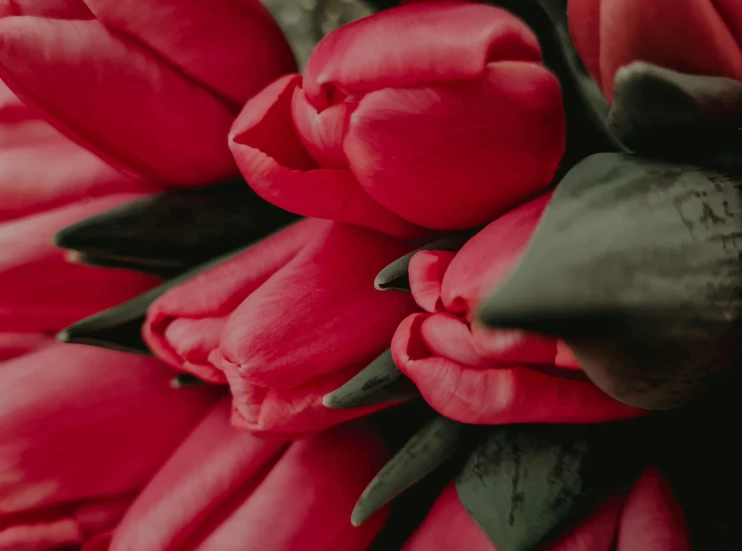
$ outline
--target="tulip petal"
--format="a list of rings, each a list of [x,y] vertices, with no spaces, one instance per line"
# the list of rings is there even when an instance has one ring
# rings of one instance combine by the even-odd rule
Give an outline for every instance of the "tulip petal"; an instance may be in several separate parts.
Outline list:
[[[456,255],[456,252],[434,250],[418,252],[411,257],[409,261],[408,274],[411,292],[417,304],[426,311],[432,313],[445,309],[440,301],[442,284],[446,271]]]
[[[35,333],[0,333],[0,362],[5,361],[24,354],[38,347],[49,343],[48,338],[41,334]]]
[[[647,412],[617,402],[591,383],[542,373],[525,365],[505,364],[495,368],[480,368],[468,366],[433,354],[422,339],[420,326],[424,315],[417,314],[409,317],[401,323],[392,341],[392,350],[396,364],[417,386],[426,402],[442,415],[464,423],[482,424],[535,423],[597,423],[640,416]]]
[[[150,48],[187,75],[239,107],[250,97],[281,75],[296,70],[294,58],[281,30],[267,9],[258,2],[246,2],[235,0],[212,0],[207,3],[197,0],[86,0],[87,5],[104,25],[121,32]]]
[[[551,199],[551,193],[546,193],[527,203],[505,213],[476,234],[464,245],[449,266],[441,282],[441,303],[446,310],[462,315],[471,320],[478,305],[487,292],[503,283],[513,270],[524,253],[547,205]]]
[[[323,227],[297,255],[244,301],[230,316],[221,338],[220,349],[224,359],[234,365],[246,382],[274,389],[284,389],[298,386],[318,376],[351,366],[365,365],[387,347],[398,323],[415,308],[409,295],[398,293],[379,293],[373,287],[373,280],[379,269],[412,248],[409,243],[356,226],[322,221]]]
[[[323,169],[318,167],[297,136],[291,117],[291,101],[301,78],[297,75],[287,75],[270,85],[248,102],[234,123],[229,135],[229,143],[238,166],[248,183],[261,197],[285,210],[305,216],[355,223],[400,236],[417,236],[423,233],[421,229],[391,213],[373,200],[361,189],[347,170]]]
[[[249,549],[277,551],[328,551],[353,551],[367,548],[383,524],[386,515],[380,514],[361,528],[353,528],[348,521],[355,499],[385,459],[384,446],[379,436],[361,426],[350,424],[292,444],[251,495],[206,539],[196,549],[200,551],[221,551],[232,548],[236,542],[249,542]]]
[[[52,245],[52,238],[58,230],[76,221],[134,198],[133,194],[121,194],[76,203],[51,211],[25,217],[0,225],[0,304],[0,331],[40,331],[55,332],[81,318],[130,298],[149,289],[158,281],[154,278],[121,270],[104,270],[66,263],[63,252]]]
[[[224,382],[224,377],[208,360],[209,354],[219,346],[220,337],[228,315],[247,297],[262,285],[279,269],[288,262],[326,223],[316,220],[304,220],[282,230],[208,270],[198,274],[174,287],[154,301],[147,311],[147,320],[143,328],[143,337],[155,354],[174,367],[191,372],[208,380]]]
[[[634,486],[626,501],[620,522],[617,539],[617,551],[631,551],[635,550],[650,551],[691,551],[691,546],[686,529],[682,511],[669,485],[657,468],[651,468],[644,472]]]
[[[229,425],[230,399],[224,398],[209,412],[152,479],[132,505],[115,531],[108,551],[171,550],[189,548],[218,526],[221,520],[250,495],[266,471],[282,455],[286,444],[279,440],[266,440],[236,430]]]
[[[86,347],[67,345],[51,345],[4,363],[0,369],[0,383],[6,395],[0,403],[0,499],[0,516],[100,496],[114,496],[132,493],[149,478],[217,397],[213,389],[205,387],[174,391],[167,386],[171,373],[155,360]]]
[[[0,77],[24,102],[43,111],[56,127],[126,173],[139,172],[163,182],[180,185],[196,185],[223,179],[234,173],[234,165],[224,140],[234,115],[225,104],[132,41],[109,33],[97,20],[67,21],[26,17],[0,18]]]
[[[0,151],[0,179],[2,183],[0,207],[0,222],[61,206],[77,201],[101,196],[105,194],[148,192],[154,191],[153,186],[143,181],[127,178],[93,154],[67,139],[42,120],[31,120],[2,127],[2,147]]]
[[[612,97],[614,76],[619,68],[636,60],[642,60],[685,73],[721,76],[742,80],[742,34],[733,34],[716,5],[724,6],[724,11],[729,13],[732,2],[714,2],[707,0],[687,0],[679,4],[673,0],[603,0],[600,9],[600,32],[601,36],[600,67],[604,92],[610,101]],[[739,33],[739,23],[735,23],[734,31]]]
[[[468,551],[498,551],[484,532],[480,529],[459,500],[454,483],[450,483],[435,503],[425,520],[405,545],[402,551],[449,551],[455,549],[464,549]]]
[[[345,383],[359,371],[357,366],[316,377],[306,383],[293,388],[283,389],[266,388],[248,383],[241,377],[232,364],[220,360],[218,351],[210,357],[213,363],[225,371],[234,399],[233,424],[237,427],[254,433],[270,435],[278,435],[288,438],[300,437],[305,434],[325,429],[352,419],[363,417],[388,405],[378,404],[349,409],[331,409],[323,406],[323,397],[330,391]]]
[[[344,26],[323,39],[314,50],[305,70],[303,87],[311,101],[319,110],[327,106],[330,92],[333,88],[352,94],[387,88],[401,88],[475,77],[483,73],[488,63],[502,60],[539,61],[541,57],[536,37],[522,21],[504,10],[492,6],[470,3],[439,2],[435,4],[407,6],[380,13],[371,18]],[[441,28],[445,29],[445,40],[441,39]]]
[[[83,0],[3,0],[0,3],[0,16],[4,17],[25,15],[32,16],[42,16],[47,18],[60,19],[91,19],[93,16]]]
[[[558,79],[536,62],[502,61],[488,64],[482,75],[468,80],[432,85],[422,85],[411,89],[389,88],[367,93],[360,101],[352,116],[344,147],[353,174],[367,194],[392,212],[413,223],[436,230],[459,230],[485,224],[512,207],[545,190],[550,183],[564,151],[565,129]]]
[[[579,54],[584,66],[599,86],[604,89],[600,67],[600,54],[601,50],[600,35],[601,26],[600,25],[602,0],[571,0],[568,4],[569,29],[575,48]]]

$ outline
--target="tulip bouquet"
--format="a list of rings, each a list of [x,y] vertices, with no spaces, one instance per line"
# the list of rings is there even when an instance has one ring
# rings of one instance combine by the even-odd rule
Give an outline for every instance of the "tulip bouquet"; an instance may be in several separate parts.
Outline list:
[[[0,3],[0,431],[0,551],[729,551],[742,548],[739,528],[742,458],[731,437],[742,344],[742,7],[738,0],[528,0],[367,2],[321,0],[313,7],[246,0],[12,0]]]

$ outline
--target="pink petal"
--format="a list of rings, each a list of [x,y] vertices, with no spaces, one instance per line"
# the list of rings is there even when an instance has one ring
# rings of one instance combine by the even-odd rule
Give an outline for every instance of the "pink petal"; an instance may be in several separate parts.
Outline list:
[[[552,195],[547,193],[502,215],[479,232],[466,243],[458,253],[447,269],[442,283],[441,300],[447,310],[464,315],[469,319],[473,318],[480,301],[509,276],[524,252]]]
[[[148,309],[147,320],[143,328],[143,336],[155,354],[176,368],[189,371],[200,377],[216,382],[224,382],[224,375],[208,361],[209,354],[218,347],[220,336],[228,315],[248,296],[268,280],[277,270],[288,262],[314,234],[323,229],[325,222],[313,220],[304,220],[277,232],[223,263],[180,284],[156,300]]]
[[[0,193],[0,222],[40,211],[58,207],[77,201],[115,193],[141,193],[155,191],[153,186],[141,180],[134,180],[121,174],[96,156],[63,136],[43,120],[27,120],[14,124],[0,125],[0,179],[3,183]]]
[[[670,0],[603,0],[600,13],[600,67],[604,92],[610,101],[612,97],[614,75],[619,68],[636,60],[642,60],[687,73],[725,76],[742,81],[742,51],[739,40],[742,36],[739,31],[742,24],[738,6],[734,12],[730,8],[731,2],[714,2],[707,0],[686,0],[681,3]],[[733,17],[734,23],[730,25],[722,18],[722,14]],[[723,11],[717,11],[716,3],[723,7]]]
[[[49,343],[49,339],[39,333],[0,333],[0,362],[2,362],[24,354],[36,348]]]
[[[211,388],[185,388],[175,392],[168,385],[173,374],[154,359],[77,345],[54,344],[3,363],[0,369],[0,383],[5,392],[0,408],[0,516],[92,498],[129,494],[140,487],[156,470],[213,402],[218,394]]]
[[[562,537],[558,541],[547,547],[544,551],[612,551],[612,546],[616,529],[621,511],[622,501],[621,496],[614,496],[570,530],[568,534]]]
[[[585,67],[599,87],[603,87],[602,76],[600,70],[600,53],[601,49],[600,38],[600,25],[602,0],[571,0],[567,3],[568,8],[569,28],[573,43]]]
[[[207,2],[195,0],[86,0],[89,7],[103,24],[132,38],[155,52],[188,76],[239,108],[249,98],[280,75],[297,70],[293,55],[281,30],[267,9],[258,2],[243,2],[236,0],[211,0]]]
[[[221,361],[213,355],[212,359],[218,366],[222,367],[228,378],[234,398],[232,423],[238,428],[255,433],[289,438],[300,437],[308,433],[319,431],[355,418],[363,417],[388,405],[382,405],[344,409],[331,409],[324,406],[322,400],[326,394],[340,387],[357,374],[364,365],[360,365],[321,376],[295,388],[285,389],[269,389],[249,384],[242,379],[234,365]]]
[[[84,539],[84,534],[73,518],[63,518],[49,521],[35,523],[27,525],[18,525],[0,529],[0,551],[46,551],[82,543]]]
[[[340,28],[323,39],[312,53],[305,71],[303,87],[312,102],[320,109],[326,107],[331,89],[337,88],[349,94],[389,88],[401,88],[475,77],[482,74],[489,62],[505,60],[538,61],[541,57],[537,39],[524,23],[504,10],[487,5],[450,2],[441,2],[406,6],[386,11]]]
[[[482,530],[477,525],[461,503],[456,492],[455,485],[451,482],[437,500],[425,519],[405,545],[402,551],[450,551],[456,549],[471,551],[498,551]]]
[[[57,19],[91,19],[93,16],[83,0],[0,0],[0,17],[16,16],[21,15],[40,16]]]
[[[234,123],[229,136],[230,147],[240,170],[250,186],[263,198],[285,210],[303,215],[364,225],[384,232],[407,237],[422,235],[422,230],[388,211],[373,200],[361,189],[347,170],[324,169],[318,167],[297,136],[291,117],[291,101],[300,79],[297,75],[289,75],[276,81],[248,102]]]
[[[640,478],[634,486],[626,501],[620,522],[617,539],[616,551],[632,551],[641,549],[643,551],[691,551],[691,546],[686,529],[683,513],[668,483],[657,468],[649,468]]]
[[[425,400],[442,415],[461,422],[476,424],[539,423],[593,423],[637,417],[647,412],[618,403],[591,383],[545,374],[523,365],[504,364],[500,367],[483,369],[469,366],[435,355],[426,345],[421,331],[422,315],[418,314],[409,317],[401,323],[392,341],[392,350],[395,362],[399,367],[417,386]]]
[[[24,17],[0,18],[0,78],[26,103],[44,112],[52,123],[66,134],[127,173],[141,173],[170,184],[193,185],[208,183],[228,177],[236,171],[224,139],[234,116],[227,105],[131,40],[110,33],[96,20],[69,21]]]
[[[213,530],[250,495],[265,473],[283,452],[285,446],[284,442],[265,440],[234,429],[229,425],[230,401],[226,398],[220,401],[184,441],[148,484],[133,504],[115,531],[109,546],[103,548],[112,551],[172,550],[190,549]]]
[[[377,435],[360,425],[346,425],[307,439],[294,442],[252,494],[207,538],[196,547],[197,551],[221,551],[232,548],[236,542],[248,542],[251,549],[271,551],[356,551],[364,549],[369,545],[385,521],[386,514],[381,512],[357,529],[349,521],[351,512],[359,495],[384,463],[386,456],[383,443]]]
[[[240,376],[248,383],[274,389],[284,389],[298,386],[318,376],[370,361],[387,347],[398,323],[415,308],[410,296],[399,293],[380,293],[374,289],[373,282],[378,271],[392,261],[407,253],[413,247],[410,243],[355,226],[323,221],[324,229],[316,234],[303,250],[246,299],[230,316],[221,338],[220,350],[225,360],[236,365]]]
[[[438,230],[455,230],[481,225],[548,188],[564,151],[565,130],[559,83],[554,76],[537,62],[508,60],[489,63],[481,75],[467,80],[405,88],[386,88],[366,94],[353,113],[344,146],[353,174],[370,196],[392,212],[417,225]]]
[[[158,279],[125,270],[101,269],[67,263],[62,250],[55,247],[52,242],[55,233],[68,225],[138,197],[131,194],[121,194],[77,203],[54,210],[25,217],[0,225],[0,301],[0,331],[40,331],[55,332],[84,317],[127,300],[149,289],[158,283]]]
[[[408,269],[408,274],[412,295],[418,305],[425,310],[431,313],[445,309],[440,301],[442,284],[446,271],[457,253],[449,251],[420,251],[411,257]]]

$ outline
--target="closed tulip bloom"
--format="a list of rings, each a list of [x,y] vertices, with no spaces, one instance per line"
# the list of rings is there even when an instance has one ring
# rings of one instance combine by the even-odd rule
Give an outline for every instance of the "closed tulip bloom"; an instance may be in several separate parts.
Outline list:
[[[153,478],[135,501],[111,536],[103,536],[85,546],[85,551],[136,551],[147,549],[167,551],[240,549],[246,551],[364,551],[384,523],[385,513],[378,514],[365,525],[356,529],[350,522],[350,513],[359,494],[385,460],[385,447],[377,433],[362,425],[347,425],[291,444],[278,440],[267,440],[235,429],[229,425],[230,405],[229,400],[222,400],[203,420]]]
[[[411,315],[401,323],[392,341],[392,351],[395,362],[405,374],[413,380],[428,403],[445,416],[461,422],[479,424],[498,424],[528,422],[575,423],[607,421],[639,415],[642,411],[618,403],[586,380],[570,351],[560,340],[520,331],[486,329],[476,321],[477,307],[486,294],[506,278],[524,251],[550,197],[543,195],[503,215],[474,236],[458,253],[443,251],[420,251],[412,257],[409,268],[410,284],[413,296],[425,312]]]
[[[386,11],[342,27],[325,37],[310,56],[304,76],[286,76],[265,89],[247,104],[231,130],[230,146],[240,169],[257,193],[282,208],[299,214],[359,224],[402,237],[420,234],[426,229],[453,230],[485,224],[498,214],[547,188],[564,150],[564,118],[558,81],[542,64],[537,39],[523,22],[504,10],[484,5],[445,2],[410,5]]]
[[[742,5],[736,0],[686,0],[679,2],[672,0],[569,0],[570,30],[577,49],[585,65],[610,100],[612,96],[614,79],[618,68],[635,61],[645,61],[685,73],[719,76],[742,80]]]
[[[156,278],[123,270],[104,270],[66,262],[64,251],[53,246],[53,236],[61,229],[81,219],[111,208],[137,196],[132,194],[115,194],[85,201],[81,201],[47,211],[36,213],[0,224],[0,248],[3,252],[0,258],[0,331],[47,332],[53,333],[82,318],[131,298],[147,290],[157,283]]]
[[[3,362],[0,366],[0,382],[5,394],[0,407],[0,550],[45,550],[80,544],[88,538],[115,525],[134,495],[154,473],[214,402],[220,393],[214,388],[171,389],[168,384],[171,374],[158,360],[80,346],[49,343],[28,353]]]
[[[322,406],[322,397],[349,379],[387,347],[396,327],[405,316],[414,311],[414,301],[406,294],[381,294],[372,287],[375,274],[388,263],[409,251],[414,245],[360,227],[308,218],[271,236],[220,265],[172,289],[150,306],[143,334],[154,353],[172,365],[214,382],[229,381],[234,397],[236,425],[252,430],[292,434],[313,431],[370,412],[369,407],[356,410],[331,410]]]
[[[224,139],[236,113],[249,97],[281,74],[295,70],[295,63],[289,47],[275,21],[259,2],[244,0],[217,0],[207,3],[191,0],[110,1],[106,0],[46,0],[3,3],[0,27],[0,79],[26,104],[40,112],[62,133],[129,175],[175,186],[204,185],[235,174],[235,166]]]
[[[626,495],[617,495],[605,502],[555,541],[538,548],[549,551],[691,551],[690,543],[681,509],[668,483],[656,468],[649,468],[639,478]],[[452,483],[443,492],[422,524],[404,546],[403,551],[446,551],[450,549],[465,549],[469,551],[498,551],[492,543],[469,515],[457,495],[455,487]]]

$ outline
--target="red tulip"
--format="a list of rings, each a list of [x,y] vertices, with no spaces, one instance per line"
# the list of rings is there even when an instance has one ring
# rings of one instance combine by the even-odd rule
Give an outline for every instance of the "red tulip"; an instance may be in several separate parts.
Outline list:
[[[55,332],[82,318],[131,298],[147,290],[157,283],[156,278],[122,270],[104,270],[66,262],[64,252],[53,245],[53,236],[61,229],[81,219],[111,208],[137,196],[132,194],[117,194],[75,203],[66,206],[20,218],[0,224],[0,331],[22,332]]]
[[[620,67],[639,60],[649,62],[685,73],[721,76],[742,80],[742,4],[737,0],[591,0],[569,0],[570,29],[577,49],[585,65],[610,100],[613,93],[614,76]]]
[[[412,248],[409,243],[354,226],[308,218],[279,232],[223,264],[192,279],[166,293],[150,307],[143,333],[153,352],[172,365],[214,382],[228,380],[234,396],[235,423],[250,430],[292,434],[314,431],[369,412],[369,407],[355,410],[331,410],[322,406],[322,397],[349,379],[387,347],[398,323],[415,308],[411,297],[401,294],[382,294],[373,289],[373,279],[380,269]]]
[[[237,111],[249,97],[277,77],[296,68],[293,56],[278,26],[260,2],[247,0],[216,0],[206,3],[194,0],[25,0],[5,3],[0,21],[0,77],[26,104],[39,111],[61,132],[128,174],[174,185],[201,185],[223,179],[236,171],[224,139]]]
[[[615,496],[607,501],[558,540],[544,547],[543,551],[657,551],[692,551],[682,512],[669,485],[655,467],[645,471],[630,491],[627,497]],[[451,483],[438,499],[423,523],[406,544],[402,551],[447,551],[451,549],[465,549],[469,551],[498,551],[465,510],[456,493],[455,487]]]
[[[168,382],[172,374],[154,359],[80,346],[49,343],[26,354],[0,364],[0,384],[4,396],[0,404],[0,550],[45,550],[72,544],[78,545],[87,538],[114,525],[133,496],[155,472],[220,394],[212,388],[170,389]]]
[[[281,441],[267,440],[236,430],[229,426],[230,403],[223,399],[191,434],[155,476],[136,500],[112,535],[89,543],[85,551],[193,550],[197,551],[233,549],[237,546],[246,551],[364,551],[385,521],[384,513],[377,515],[360,528],[353,528],[349,519],[355,500],[385,460],[384,446],[379,436],[363,425],[347,425],[289,445]]]
[[[41,334],[33,333],[0,333],[0,363],[22,355],[38,347],[48,343],[48,338]]]
[[[230,133],[230,145],[241,171],[258,194],[286,210],[310,216],[360,224],[395,235],[409,236],[423,233],[422,228],[449,230],[477,226],[548,187],[564,150],[564,124],[559,83],[540,63],[541,55],[536,38],[524,23],[503,10],[485,5],[445,2],[410,5],[386,11],[342,27],[324,38],[311,55],[303,78],[289,75],[271,85],[246,105]]]
[[[411,315],[400,325],[392,341],[393,358],[400,369],[413,380],[428,403],[445,416],[465,423],[494,424],[529,422],[571,423],[598,422],[640,415],[641,411],[619,403],[582,378],[582,373],[568,348],[559,340],[520,331],[486,329],[476,322],[477,307],[484,295],[506,278],[524,251],[550,197],[544,195],[500,217],[477,234],[457,253],[442,251],[421,251],[412,257],[409,268],[411,291],[417,302],[426,312]]]

